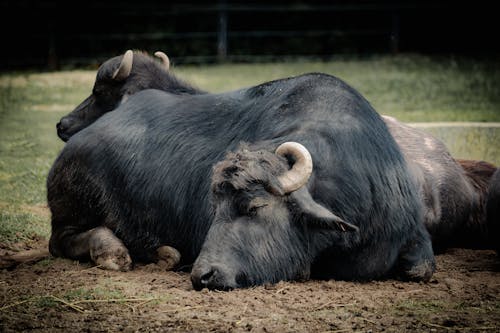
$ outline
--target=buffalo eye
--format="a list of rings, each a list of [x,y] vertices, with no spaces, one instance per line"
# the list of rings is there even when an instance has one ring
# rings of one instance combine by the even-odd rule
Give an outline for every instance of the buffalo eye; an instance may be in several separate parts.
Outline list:
[[[252,217],[256,215],[257,211],[257,208],[259,207],[252,206],[254,207],[249,207],[248,212],[248,216]]]
[[[248,212],[247,210],[248,216],[252,217],[256,215],[258,210],[259,209],[268,205],[267,203],[259,202],[251,202],[248,208]],[[258,201],[260,201],[259,199]]]

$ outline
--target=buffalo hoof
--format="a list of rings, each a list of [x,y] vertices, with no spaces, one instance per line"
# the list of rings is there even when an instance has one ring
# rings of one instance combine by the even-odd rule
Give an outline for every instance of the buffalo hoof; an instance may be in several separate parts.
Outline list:
[[[99,266],[105,269],[113,270],[118,271],[128,271],[132,269],[132,261],[127,249],[124,246],[120,247],[116,246],[103,251],[95,252],[91,252],[91,259]]]
[[[90,241],[90,257],[96,264],[105,269],[120,271],[128,271],[132,269],[132,260],[126,247],[110,230],[104,227],[96,228]]]
[[[168,246],[161,246],[155,251],[157,251],[158,259],[157,263],[162,269],[167,270],[172,270],[180,261],[181,256],[179,252],[175,248]]]
[[[96,264],[101,267],[105,269],[113,270],[118,271],[128,271],[132,269],[132,261],[128,253],[116,253],[116,252],[112,254],[104,256],[100,256],[94,259],[93,259]]]
[[[410,269],[405,272],[405,279],[411,281],[419,281],[428,282],[431,278],[436,269],[434,261],[423,261],[417,265],[414,266]]]

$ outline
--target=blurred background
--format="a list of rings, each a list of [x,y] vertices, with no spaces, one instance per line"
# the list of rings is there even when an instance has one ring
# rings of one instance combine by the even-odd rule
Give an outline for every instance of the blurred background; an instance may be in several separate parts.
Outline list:
[[[2,43],[0,70],[19,69],[34,69],[51,70],[93,66],[132,47],[149,51],[164,50],[176,64],[187,63],[280,61],[299,58],[328,60],[341,55],[358,56],[407,53],[465,55],[475,57],[493,57],[499,55],[498,24],[492,1],[390,1],[372,0],[310,1],[302,0],[280,1],[171,1],[149,0],[136,1],[118,0],[97,1],[23,0],[0,0],[0,31]]]

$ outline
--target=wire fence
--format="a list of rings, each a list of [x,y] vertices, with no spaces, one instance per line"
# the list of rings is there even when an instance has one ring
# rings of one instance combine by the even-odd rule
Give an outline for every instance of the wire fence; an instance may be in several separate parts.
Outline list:
[[[0,0],[0,11],[3,19],[0,28],[4,34],[4,41],[11,51],[4,54],[0,68],[29,65],[54,69],[64,66],[76,66],[94,64],[131,48],[149,51],[164,50],[178,63],[270,60],[275,58],[298,57],[311,57],[328,58],[337,54],[396,53],[403,51],[428,51],[452,49],[451,45],[467,45],[468,34],[473,34],[478,28],[471,25],[463,26],[463,16],[467,15],[469,23],[474,23],[470,11],[457,5],[451,7],[445,3],[425,1],[406,3],[352,2],[305,2],[301,1],[288,3],[269,1],[265,4],[244,4],[227,1],[188,3],[176,3],[148,0],[131,2],[114,0],[104,1],[81,1],[71,2],[71,6],[64,2],[55,0],[40,0],[36,2],[27,0],[9,1]],[[35,29],[12,29],[23,25],[23,20]],[[489,12],[483,8],[483,14]]]

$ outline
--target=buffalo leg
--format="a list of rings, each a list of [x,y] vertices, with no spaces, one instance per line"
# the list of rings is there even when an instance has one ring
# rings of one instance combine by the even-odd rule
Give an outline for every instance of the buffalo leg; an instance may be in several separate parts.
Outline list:
[[[414,239],[410,240],[402,250],[400,255],[397,275],[398,274],[403,280],[418,281],[429,281],[435,270],[435,260],[432,248],[432,245],[428,237],[421,235],[417,235]]]
[[[161,246],[156,250],[157,260],[157,264],[161,267],[166,270],[172,270],[180,261],[181,256],[179,252],[174,248],[169,246]]]
[[[90,259],[98,265],[104,268],[112,270],[126,271],[131,269],[132,261],[127,249],[124,245],[121,240],[117,238],[109,228],[101,226],[80,233],[72,232],[68,229],[57,232],[53,232],[49,244],[49,248],[52,255],[60,257],[65,257],[78,260],[85,259]]]

